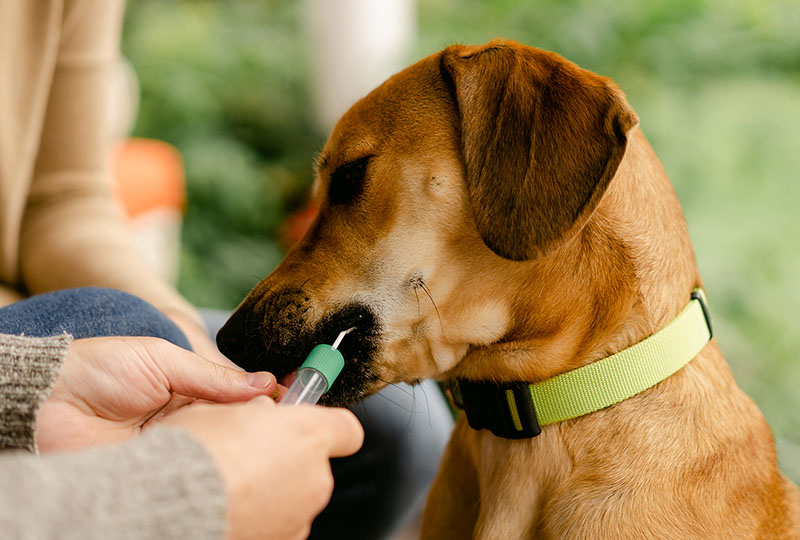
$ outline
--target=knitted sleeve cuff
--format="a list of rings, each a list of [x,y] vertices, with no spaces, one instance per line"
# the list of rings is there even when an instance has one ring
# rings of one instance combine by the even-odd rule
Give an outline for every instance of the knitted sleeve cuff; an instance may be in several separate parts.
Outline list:
[[[18,452],[0,455],[0,475],[5,479],[0,488],[0,526],[9,537],[117,540],[173,539],[222,540],[226,529],[226,498],[222,479],[212,458],[204,448],[186,432],[176,428],[156,427],[140,437],[124,443],[75,452],[34,456]]]
[[[36,418],[39,407],[49,394],[57,378],[61,366],[66,358],[72,337],[66,334],[43,338],[6,335],[0,335],[0,450],[12,448],[37,452],[35,438]]]

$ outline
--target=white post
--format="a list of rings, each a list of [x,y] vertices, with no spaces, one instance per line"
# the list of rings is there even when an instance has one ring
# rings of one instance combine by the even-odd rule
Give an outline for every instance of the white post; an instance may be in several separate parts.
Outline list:
[[[415,0],[306,0],[304,4],[306,30],[310,45],[312,74],[312,95],[319,127],[328,131],[343,113],[355,102],[390,76],[404,67],[408,60],[407,55],[416,31],[416,9]]]

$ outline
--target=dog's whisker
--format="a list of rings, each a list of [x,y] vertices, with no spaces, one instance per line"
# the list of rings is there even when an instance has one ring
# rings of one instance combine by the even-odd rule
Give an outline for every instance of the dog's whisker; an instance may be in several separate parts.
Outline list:
[[[420,287],[426,294],[430,300],[433,306],[438,318],[440,324],[440,328],[443,332],[443,325],[441,315],[429,289],[428,285],[424,281],[420,281]]]
[[[429,427],[432,429],[433,428],[431,419],[430,402],[427,395],[424,385],[421,384],[412,386],[412,390],[416,390],[418,386],[421,390],[425,399],[427,416],[428,420]]]
[[[409,408],[401,403],[386,396],[382,394],[376,394],[379,396],[386,401],[387,401],[395,406],[400,409],[405,411],[410,414],[414,413],[413,412],[413,408]]]
[[[411,394],[412,404],[411,409],[405,429],[411,434],[413,432],[414,418],[416,411],[417,405],[416,400],[415,389],[412,385],[411,390]]]
[[[412,395],[411,394],[407,389],[402,386],[398,386],[401,384],[399,383],[391,382],[385,379],[376,376],[376,380],[385,384],[388,386],[392,386],[402,391],[408,395]]]
[[[407,411],[405,412],[413,413],[413,405],[411,410],[399,402],[379,392],[380,393],[374,394],[376,395],[401,409]],[[409,391],[403,389],[399,387],[394,383],[387,383],[388,385],[405,391],[409,395],[413,395],[407,392]]]
[[[414,425],[414,418],[417,413],[416,410],[418,404],[417,401],[416,390],[417,384],[410,385],[410,390],[399,383],[392,383],[384,379],[378,378],[379,381],[384,383],[388,386],[391,386],[411,397],[411,408],[409,409],[401,404],[384,395],[380,394],[382,398],[405,410],[409,413],[408,421],[405,427],[406,431]],[[424,388],[422,388],[423,394],[425,398],[429,426],[432,427],[430,415],[430,404]]]
[[[358,412],[359,421],[363,423],[363,421],[370,421],[370,417],[369,408],[364,405],[363,401],[359,401],[347,407],[354,413]]]

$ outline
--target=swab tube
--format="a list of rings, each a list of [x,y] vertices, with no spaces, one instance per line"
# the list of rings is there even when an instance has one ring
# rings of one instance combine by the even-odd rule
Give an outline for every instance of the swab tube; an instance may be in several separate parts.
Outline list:
[[[344,336],[356,328],[353,327],[340,333],[332,345],[322,344],[316,346],[310,353],[297,372],[295,381],[291,385],[279,403],[283,405],[316,404],[322,395],[327,392],[341,371],[344,366],[344,359],[338,348]]]

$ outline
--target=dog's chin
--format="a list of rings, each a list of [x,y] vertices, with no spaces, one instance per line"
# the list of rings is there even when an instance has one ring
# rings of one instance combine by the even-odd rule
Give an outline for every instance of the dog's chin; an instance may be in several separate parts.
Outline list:
[[[342,384],[338,381],[333,385],[329,391],[320,398],[319,403],[321,405],[331,407],[347,407],[356,403],[374,392],[371,388],[375,388],[374,384],[367,387],[361,385],[354,387],[347,384]]]
[[[345,365],[342,371],[327,393],[322,396],[320,404],[328,406],[347,406],[363,398],[379,386],[379,378],[374,368],[379,352],[379,341],[380,331],[376,315],[368,306],[361,304],[350,304],[324,316],[312,330],[299,332],[284,344],[279,344],[265,336],[263,354],[257,356],[265,359],[247,370],[265,370],[273,372],[282,384],[291,383],[294,378],[294,374],[313,348],[319,344],[332,344],[341,331],[353,328],[344,338],[338,347],[345,361]]]

